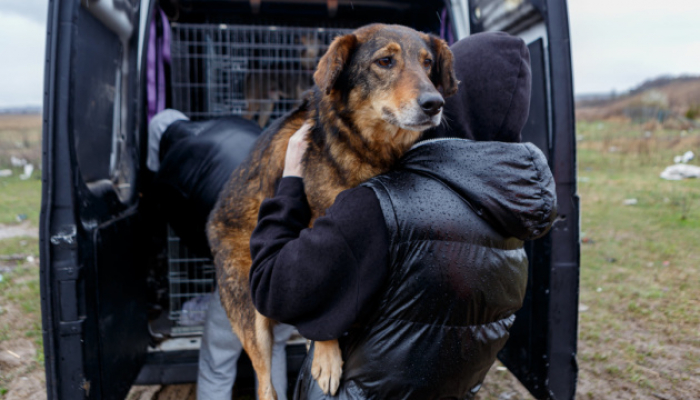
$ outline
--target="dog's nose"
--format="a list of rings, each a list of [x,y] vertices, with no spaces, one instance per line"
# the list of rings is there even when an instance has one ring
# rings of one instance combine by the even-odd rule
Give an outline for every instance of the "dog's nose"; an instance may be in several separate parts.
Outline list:
[[[431,116],[435,115],[440,112],[441,109],[444,104],[444,99],[439,94],[431,93],[427,93],[429,94],[424,94],[419,97],[418,102],[423,111],[427,114]]]

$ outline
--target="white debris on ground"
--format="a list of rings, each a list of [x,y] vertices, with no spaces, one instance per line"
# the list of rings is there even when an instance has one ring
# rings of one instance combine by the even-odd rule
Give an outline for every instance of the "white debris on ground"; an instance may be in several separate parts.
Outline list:
[[[23,173],[19,176],[21,180],[26,180],[31,177],[34,170],[34,166],[25,159],[21,159],[13,156],[11,158],[11,165],[16,168],[23,168]],[[12,176],[13,172],[12,169],[2,169],[0,172],[0,177],[7,177]]]
[[[29,163],[27,159],[11,156],[10,162],[12,167],[17,168],[23,168],[23,173],[19,175],[21,180],[25,180],[29,179],[32,175],[34,168],[33,164]],[[0,177],[7,177],[12,176],[13,172],[12,169],[2,169],[0,172]]]
[[[678,164],[681,163],[686,164],[694,158],[694,154],[692,151],[688,151],[683,154],[684,155],[679,155],[674,157],[674,163]]]
[[[661,179],[672,180],[680,180],[692,178],[700,178],[700,167],[686,164],[693,159],[695,155],[692,151],[688,151],[681,155],[675,156],[674,159],[675,164],[667,167],[665,169],[660,175]]]
[[[22,167],[28,164],[28,162],[26,159],[20,158],[13,156],[11,156],[11,165],[14,167]]]
[[[700,167],[692,165],[682,164],[676,164],[665,168],[660,175],[661,178],[668,180],[681,180],[691,178],[700,178]]]
[[[39,236],[38,229],[31,226],[31,222],[26,220],[21,223],[14,225],[6,225],[0,224],[0,240],[5,239],[16,237],[26,236],[36,238]]]
[[[25,164],[24,167],[24,173],[19,176],[21,180],[25,180],[29,179],[32,175],[34,168],[35,167],[31,164]]]

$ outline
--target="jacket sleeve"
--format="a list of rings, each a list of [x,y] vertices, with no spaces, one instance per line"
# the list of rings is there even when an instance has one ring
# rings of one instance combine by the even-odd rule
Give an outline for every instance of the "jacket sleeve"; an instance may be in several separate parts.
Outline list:
[[[329,340],[338,338],[369,309],[368,305],[376,298],[388,275],[389,238],[379,203],[371,189],[360,187],[348,190],[340,194],[325,216],[317,219],[312,228],[307,228],[311,215],[304,193],[302,180],[298,178],[283,178],[274,198],[264,200],[260,208],[258,224],[251,237],[251,254],[253,262],[250,273],[251,296],[256,307],[264,316],[283,322],[295,325],[302,335],[313,340]]]

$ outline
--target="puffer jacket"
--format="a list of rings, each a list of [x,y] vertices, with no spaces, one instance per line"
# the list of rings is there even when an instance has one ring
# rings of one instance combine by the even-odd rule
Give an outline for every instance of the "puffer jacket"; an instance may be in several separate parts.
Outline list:
[[[537,147],[531,144],[474,141],[459,139],[439,139],[422,143],[407,153],[395,171],[372,179],[363,185],[372,188],[380,203],[391,240],[388,284],[371,317],[349,331],[340,341],[345,363],[339,399],[463,399],[473,397],[508,337],[508,331],[515,319],[514,313],[521,307],[526,288],[528,262],[522,241],[539,237],[547,232],[556,214],[554,182],[545,157]],[[309,373],[310,361],[308,357],[297,387],[297,399],[326,399]]]

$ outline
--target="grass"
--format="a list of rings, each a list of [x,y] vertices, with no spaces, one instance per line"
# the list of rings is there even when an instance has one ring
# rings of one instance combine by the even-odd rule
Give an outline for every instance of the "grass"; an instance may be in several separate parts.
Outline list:
[[[18,218],[24,220],[29,220],[32,226],[38,226],[41,201],[41,182],[36,171],[30,179],[24,180],[19,179],[20,169],[13,169],[15,173],[11,177],[0,178],[0,211],[0,224],[10,225],[19,222]]]
[[[0,374],[0,398],[5,398],[16,379],[32,375],[43,375],[44,356],[42,335],[38,262],[39,258],[38,239],[34,236],[16,236],[0,239],[0,336],[0,351],[9,352],[22,356],[21,364],[8,366],[3,364]],[[11,169],[13,173],[10,177],[0,177],[0,224],[11,227],[19,225],[18,214],[24,222],[20,225],[26,230],[38,228],[41,193],[40,171],[41,137],[40,116],[24,116],[0,115],[0,169]],[[30,179],[22,180],[18,177],[24,170],[11,165],[12,156],[26,160],[35,166],[34,174]],[[29,359],[28,354],[34,354]]]
[[[41,117],[37,115],[3,115],[0,115],[0,169],[10,168],[12,156],[26,160],[37,168],[41,165]]]
[[[582,215],[581,222],[583,239],[580,302],[589,308],[580,314],[580,381],[601,379],[615,381],[618,387],[611,398],[632,392],[634,398],[653,398],[655,393],[663,393],[681,398],[700,389],[700,382],[691,382],[700,370],[700,301],[700,187],[697,180],[666,181],[659,178],[660,171],[672,163],[675,155],[700,148],[700,132],[673,130],[647,131],[638,126],[619,122],[579,123],[578,164]],[[636,199],[636,205],[624,205],[627,199]]]
[[[22,255],[22,259],[15,261],[4,261],[0,263],[2,279],[0,283],[0,348],[12,351],[15,346],[27,346],[17,340],[26,339],[32,342],[35,353],[34,359],[23,361],[21,366],[4,371],[0,376],[0,396],[6,391],[13,379],[26,375],[38,369],[43,369],[44,360],[42,331],[41,326],[41,314],[38,259],[38,239],[33,237],[14,237],[0,240],[0,256],[15,255]],[[33,261],[27,261],[26,257],[34,257]]]
[[[22,339],[30,341],[33,346],[34,355],[33,359],[23,359],[21,365],[5,370],[0,375],[0,397],[10,386],[14,379],[25,376],[37,370],[43,371],[44,365],[43,340],[42,334],[39,280],[39,272],[37,263],[19,262],[11,271],[2,273],[3,278],[0,282],[0,346],[6,350],[17,352],[15,345],[26,349],[26,342],[22,342]],[[4,239],[0,244],[4,248]]]
[[[41,162],[41,117],[36,115],[0,115],[0,169],[10,169],[13,174],[9,177],[0,177],[0,224],[16,224],[18,215],[26,216],[33,226],[38,226],[41,187],[40,180],[41,174],[40,170]],[[22,180],[18,177],[24,172],[21,167],[13,167],[11,163],[12,157],[23,159],[34,166],[34,172],[30,179]]]
[[[637,399],[696,398],[700,388],[700,296],[700,182],[694,179],[682,181],[665,181],[658,176],[666,166],[673,164],[673,157],[692,149],[700,158],[700,131],[652,130],[623,121],[598,121],[577,123],[578,191],[581,201],[581,255],[580,300],[579,339],[578,359],[580,368],[577,399],[633,398]],[[532,399],[509,374],[492,370],[478,399]],[[624,205],[628,199],[636,199],[636,205]],[[700,165],[697,159],[690,164]]]

